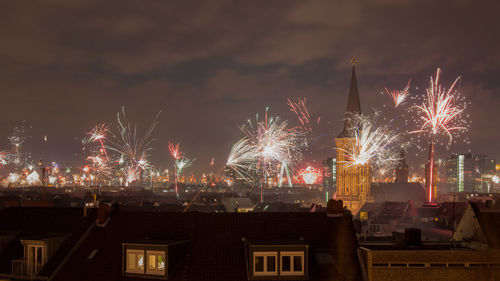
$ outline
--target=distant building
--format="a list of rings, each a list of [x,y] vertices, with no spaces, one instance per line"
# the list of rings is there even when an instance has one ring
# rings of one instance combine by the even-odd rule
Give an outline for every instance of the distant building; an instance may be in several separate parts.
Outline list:
[[[491,159],[484,155],[468,154],[453,154],[446,160],[447,180],[446,180],[449,191],[454,192],[488,192],[488,180],[492,178],[486,175],[493,175],[495,172],[495,160]]]
[[[483,250],[478,250],[456,245],[450,242],[422,242],[420,229],[411,228],[405,230],[404,241],[362,242],[360,246],[360,255],[364,280],[371,281],[379,281],[391,280],[395,281],[446,280],[464,281],[477,280],[500,280],[500,255],[499,251]]]
[[[409,167],[405,160],[405,153],[403,148],[401,148],[400,153],[400,160],[396,167],[395,172],[395,183],[408,183],[409,173]]]
[[[454,232],[453,238],[459,243],[468,247],[480,250],[500,250],[500,204],[495,204],[495,200],[486,200],[482,202],[470,201]]]
[[[411,201],[405,202],[391,202],[387,201],[382,203],[366,203],[359,211],[355,218],[360,220],[362,229],[361,230],[361,234],[365,237],[369,235],[387,236],[391,236],[393,231],[402,231],[414,221],[414,207]]]
[[[328,192],[329,192],[330,196],[334,194],[336,190],[336,158],[332,157],[326,158],[328,159],[323,160],[322,172],[323,184],[323,189]]]
[[[335,138],[335,142],[337,150],[336,176],[337,183],[336,192],[336,198],[342,200],[345,206],[355,215],[365,203],[373,201],[371,194],[370,164],[348,165],[345,155],[346,151],[352,151],[354,146],[355,139],[353,135],[354,125],[353,120],[349,117],[353,114],[361,114],[361,109],[355,69],[353,65],[346,113],[346,117],[343,131]]]
[[[406,202],[410,200],[416,203],[421,203],[426,201],[426,195],[424,189],[420,183],[372,183],[371,188],[373,195],[374,201],[377,202],[391,201],[400,202]]]

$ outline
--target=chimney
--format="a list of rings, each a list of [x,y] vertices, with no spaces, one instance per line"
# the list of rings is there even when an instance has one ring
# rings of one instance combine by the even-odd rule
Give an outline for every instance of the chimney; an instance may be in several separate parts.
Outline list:
[[[421,230],[417,228],[405,228],[405,233],[404,237],[405,245],[410,246],[417,246],[421,245]]]
[[[344,213],[343,205],[343,201],[341,200],[330,199],[327,204],[327,216],[330,217],[342,217]]]
[[[107,203],[100,203],[98,209],[97,227],[105,227],[110,220],[110,218],[111,204]]]
[[[487,209],[493,209],[493,200],[489,199],[485,201],[486,210]]]

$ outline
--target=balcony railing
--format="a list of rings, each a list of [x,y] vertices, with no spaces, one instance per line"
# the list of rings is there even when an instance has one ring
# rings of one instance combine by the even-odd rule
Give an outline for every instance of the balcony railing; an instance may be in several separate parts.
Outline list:
[[[12,271],[11,271],[13,276],[25,276],[29,275],[28,272],[27,268],[27,264],[26,260],[22,259],[18,259],[20,260],[12,260]]]

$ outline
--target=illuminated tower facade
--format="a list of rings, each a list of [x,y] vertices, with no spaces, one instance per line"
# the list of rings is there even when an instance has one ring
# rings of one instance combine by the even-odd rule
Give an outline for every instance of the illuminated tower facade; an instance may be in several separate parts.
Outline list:
[[[373,197],[371,193],[370,168],[369,164],[357,165],[351,165],[346,157],[346,151],[352,151],[355,147],[355,139],[352,133],[354,124],[352,120],[348,117],[352,114],[361,114],[361,109],[354,64],[353,66],[346,112],[346,117],[343,131],[335,138],[335,142],[337,150],[336,159],[336,177],[337,181],[336,198],[342,200],[344,205],[355,215],[366,202],[373,202]]]

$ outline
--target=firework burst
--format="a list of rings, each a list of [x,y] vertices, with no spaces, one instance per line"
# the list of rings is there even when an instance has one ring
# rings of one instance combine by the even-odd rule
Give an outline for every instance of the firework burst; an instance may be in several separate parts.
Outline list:
[[[298,174],[302,179],[303,182],[309,185],[311,185],[320,182],[322,177],[322,173],[320,169],[312,167],[313,166],[307,166],[306,168],[299,170]]]
[[[279,185],[281,185],[283,176],[286,172],[290,186],[291,182],[289,170],[293,168],[294,164],[302,158],[301,150],[303,142],[303,132],[297,128],[289,128],[287,121],[282,121],[277,117],[268,117],[267,108],[264,120],[259,120],[258,115],[255,127],[250,120],[240,128],[246,137],[234,146],[228,162],[231,163],[230,167],[237,167],[242,168],[246,166],[248,171],[252,169],[264,176],[269,176],[277,172],[279,173]]]
[[[161,112],[158,113],[144,135],[139,135],[137,128],[137,124],[132,125],[127,119],[124,107],[122,107],[122,111],[117,113],[117,123],[116,132],[110,131],[112,136],[109,140],[108,149],[119,154],[118,161],[119,165],[123,165],[125,166],[123,170],[129,175],[134,175],[140,173],[146,165],[141,165],[141,161],[146,161],[148,154],[152,149],[151,145],[154,140],[152,137],[153,132],[158,123],[157,120]],[[127,176],[127,180],[129,180],[131,176]],[[136,171],[133,173],[130,171]]]
[[[97,178],[96,182],[100,180],[98,179],[105,179],[110,177],[112,173],[112,169],[108,161],[107,161],[102,157],[98,155],[94,156],[91,156],[87,157],[87,161],[91,163],[90,164],[89,168],[92,172]]]
[[[85,144],[86,143],[92,143],[99,142],[102,144],[104,139],[106,139],[108,134],[109,130],[108,126],[104,123],[96,125],[90,132],[87,132],[88,138],[84,138],[82,142]]]
[[[414,107],[417,111],[420,123],[421,121],[420,129],[411,133],[424,133],[429,135],[430,139],[429,159],[427,165],[426,187],[428,194],[428,199],[431,203],[436,192],[435,175],[435,163],[434,159],[435,149],[435,143],[438,136],[443,135],[447,136],[448,142],[448,149],[453,141],[453,134],[457,134],[462,131],[467,129],[467,118],[459,118],[465,110],[467,106],[460,94],[455,88],[456,84],[460,80],[460,76],[456,78],[448,90],[441,86],[440,81],[441,69],[438,67],[435,78],[430,77],[430,85],[426,92],[426,97],[423,103]]]
[[[179,147],[180,145],[179,143],[175,144],[171,142],[169,142],[168,145],[169,151],[171,155],[174,159],[178,159],[182,158],[182,152],[181,152]]]
[[[393,90],[391,91],[386,88],[385,89],[387,93],[392,99],[395,105],[395,107],[397,107],[406,101],[407,98],[409,94],[410,84],[411,80],[409,80],[407,86],[402,90]]]
[[[353,114],[348,117],[354,125],[351,129],[351,133],[355,140],[350,148],[346,150],[342,149],[342,151],[346,156],[348,165],[364,165],[369,164],[374,170],[383,168],[388,169],[392,168],[400,159],[399,152],[401,145],[400,141],[401,135],[395,131],[390,127],[390,123],[378,124],[377,119],[380,113],[376,112],[373,118],[360,114]]]
[[[192,164],[195,160],[196,159],[191,159],[184,157],[183,158],[177,159],[175,161],[176,171],[177,177],[180,177],[182,174],[185,168],[186,168],[192,165]]]
[[[5,151],[0,151],[0,166],[2,165],[6,165],[11,161],[12,155],[9,153]]]
[[[427,90],[426,100],[420,105],[415,106],[418,112],[419,117],[422,122],[419,130],[413,131],[415,133],[428,133],[432,138],[440,134],[445,134],[448,138],[448,145],[451,145],[453,138],[453,133],[467,129],[467,126],[464,124],[465,120],[459,120],[458,117],[463,113],[466,108],[467,103],[458,103],[461,99],[459,92],[455,90],[455,87],[460,78],[460,76],[454,81],[448,90],[447,90],[440,85],[441,68],[437,68],[435,79],[430,78],[430,86]]]
[[[33,185],[39,183],[40,183],[40,179],[39,175],[36,171],[32,171],[28,176],[27,174],[26,180],[28,184]]]
[[[169,141],[168,145],[170,154],[174,160],[174,175],[175,191],[177,196],[179,196],[178,189],[178,180],[179,178],[182,174],[184,169],[190,166],[191,166],[195,159],[190,159],[185,157],[183,153],[181,152],[179,143],[175,144]]]
[[[18,127],[14,127],[13,133],[8,139],[12,148],[11,151],[13,152],[11,156],[11,163],[18,167],[23,165],[27,163],[31,155],[28,153],[24,153],[22,149],[25,142],[28,138],[26,135],[25,125],[22,125]]]

